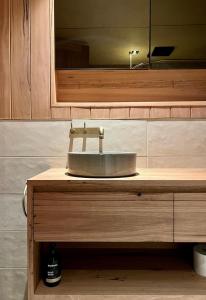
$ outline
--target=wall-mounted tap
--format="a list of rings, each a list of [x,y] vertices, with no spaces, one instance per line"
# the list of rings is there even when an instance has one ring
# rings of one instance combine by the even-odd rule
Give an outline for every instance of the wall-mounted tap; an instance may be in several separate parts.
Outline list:
[[[70,135],[69,133],[70,139],[70,143],[69,150],[71,153],[73,146],[73,139],[76,138],[83,138],[83,144],[84,144],[82,152],[86,150],[86,138],[99,138],[99,152],[103,153],[103,145],[102,141],[104,138],[104,128],[102,127],[86,127],[86,123],[84,121],[84,126],[82,127],[76,127],[74,128],[72,123],[71,122]]]

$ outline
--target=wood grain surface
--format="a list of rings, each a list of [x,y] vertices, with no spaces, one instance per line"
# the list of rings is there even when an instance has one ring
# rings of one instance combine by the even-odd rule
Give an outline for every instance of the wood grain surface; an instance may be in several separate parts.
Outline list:
[[[30,52],[31,49],[30,44],[30,0],[11,0],[11,63],[12,91],[12,119],[31,119],[31,66],[30,61],[31,57]]]
[[[148,102],[159,101],[159,102],[166,101],[205,101],[206,97],[205,93],[206,89],[205,70],[140,70],[136,71],[122,70],[114,71],[116,70],[56,70],[57,84],[57,101],[62,102],[125,102],[144,101]]]
[[[141,300],[204,300],[206,296],[206,290],[205,279],[195,274],[192,269],[191,256],[192,243],[206,240],[205,232],[206,198],[206,169],[169,169],[141,169],[139,175],[130,178],[114,179],[96,179],[76,178],[65,175],[65,169],[52,169],[34,177],[28,181],[28,244],[29,266],[29,300],[106,300]],[[41,282],[39,269],[42,245],[46,246],[45,241],[65,241],[60,248],[64,266],[62,283],[57,287],[53,289],[48,288]],[[87,255],[94,245],[98,248],[94,251],[103,251],[102,256]],[[187,252],[181,250],[181,244],[173,244],[173,237],[175,242],[183,242]],[[125,257],[117,253],[117,249],[122,252],[128,246]],[[110,255],[106,245],[110,245]],[[75,253],[76,259],[70,254]],[[153,241],[159,241],[150,246]],[[134,256],[134,250],[139,252]],[[160,241],[162,246],[158,247]]]
[[[176,194],[174,200],[175,198],[174,205],[174,242],[206,242],[206,225],[205,221],[206,211],[206,194],[201,193],[199,194],[192,193],[190,194]]]
[[[140,70],[136,71],[124,70],[59,70],[55,72],[54,16],[54,0],[0,0],[0,80],[0,119],[14,119],[22,120],[26,119],[43,120],[47,119],[60,120],[68,120],[68,118],[89,119],[206,119],[206,70]],[[72,107],[70,115],[70,107]]]
[[[31,3],[31,81],[32,103],[32,119],[50,119],[51,117],[51,55],[51,19],[50,0],[32,0]]]
[[[96,191],[94,192],[102,191],[106,192],[110,191],[127,192],[167,192],[206,192],[206,169],[202,168],[188,169],[184,168],[174,169],[166,169],[168,168],[160,169],[152,168],[138,169],[138,174],[135,176],[120,178],[85,178],[69,176],[66,169],[60,168],[55,169],[50,169],[28,180],[28,183],[35,186],[35,191],[76,191]]]
[[[81,200],[83,196],[79,195],[79,200],[53,201],[51,200],[34,202],[34,239],[37,241],[67,241],[75,242],[79,241],[86,242],[112,242],[116,241],[127,242],[159,241],[166,242],[173,242],[173,201],[152,201],[138,200],[138,195],[134,201],[134,196],[127,195],[127,201],[113,200],[113,194],[108,194],[106,200],[98,201],[98,196],[94,196],[90,195],[90,200]],[[118,199],[115,194],[114,199]]]
[[[11,75],[10,68],[11,70],[10,63],[10,0],[1,0],[0,3],[0,119],[10,119],[11,117]]]

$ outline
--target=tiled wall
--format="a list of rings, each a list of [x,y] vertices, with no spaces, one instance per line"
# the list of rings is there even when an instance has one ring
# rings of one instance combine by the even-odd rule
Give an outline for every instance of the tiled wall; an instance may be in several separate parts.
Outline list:
[[[26,286],[26,220],[23,215],[21,201],[24,187],[26,179],[34,175],[51,167],[64,167],[66,164],[66,154],[69,142],[68,137],[70,122],[53,121],[49,122],[34,122],[2,121],[0,124],[0,300],[25,300]],[[112,121],[92,121],[87,121],[87,126],[103,126],[105,130],[104,150],[112,150],[137,151],[137,167],[206,167],[206,121],[120,121],[116,120]],[[87,141],[87,150],[94,150],[98,148],[98,142],[92,139]],[[81,150],[82,143],[80,139],[74,142],[74,150]],[[83,121],[73,121],[74,126],[83,126]]]

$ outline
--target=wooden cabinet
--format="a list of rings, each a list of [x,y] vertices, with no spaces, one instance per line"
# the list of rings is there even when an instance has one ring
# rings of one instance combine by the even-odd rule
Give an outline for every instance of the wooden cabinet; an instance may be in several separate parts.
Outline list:
[[[175,169],[139,169],[137,176],[125,178],[111,179],[88,179],[67,176],[65,169],[51,169],[28,180],[28,300],[85,300],[89,299],[96,300],[116,300],[123,299],[134,300],[168,299],[195,300],[206,299],[206,279],[195,274],[192,268],[191,253],[193,242],[206,242],[206,169],[193,170]],[[45,286],[41,278],[41,264],[44,258],[46,248],[51,241],[56,242],[61,254],[63,270],[61,285],[52,289]],[[102,251],[100,256],[98,251]]]
[[[151,241],[156,242],[160,241],[165,242],[173,242],[173,194],[149,194],[127,193],[112,193],[108,192],[94,193],[36,193],[34,196],[34,239],[37,241],[62,241],[75,242],[79,241],[84,242],[113,242],[117,241],[124,242],[140,242]]]
[[[178,193],[174,195],[174,242],[206,242],[206,193]]]

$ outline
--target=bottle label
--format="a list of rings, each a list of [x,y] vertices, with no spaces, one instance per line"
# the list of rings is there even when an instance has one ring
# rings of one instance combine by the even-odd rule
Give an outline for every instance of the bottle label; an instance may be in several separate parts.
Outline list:
[[[47,267],[47,274],[46,279],[45,279],[47,283],[55,283],[61,280],[61,271],[59,267],[59,264],[48,264]]]
[[[61,280],[61,276],[54,278],[46,278],[46,282],[49,283],[55,283]]]

